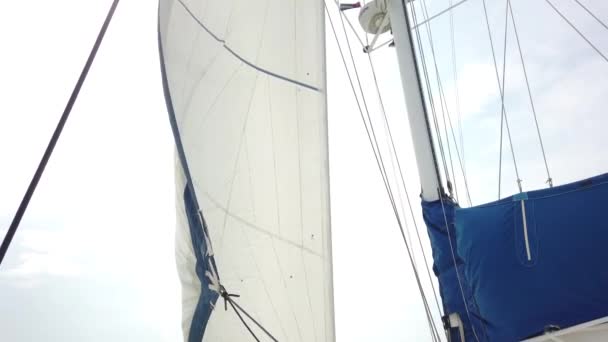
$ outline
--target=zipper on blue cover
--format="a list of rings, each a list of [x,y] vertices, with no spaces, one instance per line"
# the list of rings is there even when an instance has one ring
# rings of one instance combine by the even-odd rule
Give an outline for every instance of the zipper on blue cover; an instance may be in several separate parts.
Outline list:
[[[531,262],[531,255],[529,242],[527,224],[526,213],[524,200],[523,199],[519,202],[521,203],[522,214],[523,226],[523,230],[525,243],[527,260]]]

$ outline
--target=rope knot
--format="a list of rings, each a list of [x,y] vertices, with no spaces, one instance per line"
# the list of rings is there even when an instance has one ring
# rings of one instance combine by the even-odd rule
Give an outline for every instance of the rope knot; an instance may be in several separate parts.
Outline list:
[[[219,292],[220,296],[224,299],[224,304],[226,312],[227,310],[227,306],[228,302],[232,302],[231,296],[232,297],[240,297],[240,295],[236,294],[229,293],[225,288],[223,285],[219,285]]]

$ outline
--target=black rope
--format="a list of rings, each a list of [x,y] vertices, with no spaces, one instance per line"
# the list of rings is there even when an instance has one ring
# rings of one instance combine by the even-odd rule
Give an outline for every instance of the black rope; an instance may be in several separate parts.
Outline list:
[[[247,329],[254,339],[258,342],[261,342],[249,326],[245,321],[239,312],[234,305],[232,300],[228,299],[225,298],[226,302],[228,302],[231,306],[236,314],[243,324]]]
[[[111,20],[118,4],[119,0],[114,0],[110,9],[100,30],[96,40],[83,69],[69,99],[62,115],[33,177],[29,185],[17,211],[0,247],[0,264],[1,264],[25,212],[52,153],[59,138],[82,86],[85,80]]]
[[[264,332],[270,337],[273,341],[278,342],[278,340],[258,322],[245,310],[237,303],[233,300],[229,300],[230,304],[237,307],[240,311],[244,314],[254,323]]]
[[[236,314],[246,328],[255,340],[259,342],[260,341],[251,328],[244,319],[241,314],[242,313],[261,329],[264,333],[274,341],[277,342],[279,341],[266,329],[245,310],[237,303],[231,298],[236,297],[241,297],[237,294],[232,294],[227,291],[224,286],[220,285],[220,295],[224,300],[225,311],[227,309],[227,305],[230,304]]]

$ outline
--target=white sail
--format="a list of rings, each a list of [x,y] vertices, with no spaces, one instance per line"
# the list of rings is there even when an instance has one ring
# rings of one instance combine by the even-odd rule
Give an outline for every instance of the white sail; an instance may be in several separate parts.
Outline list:
[[[323,1],[304,0],[271,0],[261,1],[239,0],[161,0],[159,11],[159,40],[165,79],[165,89],[178,147],[176,199],[178,209],[177,246],[178,269],[183,286],[183,324],[185,339],[191,336],[192,319],[202,291],[214,291],[202,285],[196,270],[196,257],[184,202],[184,190],[190,176],[198,205],[208,228],[206,252],[213,255],[221,283],[229,293],[239,294],[233,299],[278,341],[334,341],[329,200],[327,127]],[[248,341],[254,339],[229,304],[227,311],[220,297],[215,304],[204,333],[203,341]],[[243,315],[245,321],[260,341],[272,340],[254,322]]]

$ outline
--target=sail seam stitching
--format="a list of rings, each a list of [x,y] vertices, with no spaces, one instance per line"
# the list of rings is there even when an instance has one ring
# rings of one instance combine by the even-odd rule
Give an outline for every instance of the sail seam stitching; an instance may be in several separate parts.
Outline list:
[[[324,258],[324,255],[317,252],[312,249],[293,241],[271,232],[269,230],[259,226],[236,214],[230,211],[226,208],[221,205],[217,200],[211,197],[208,193],[201,189],[203,195],[217,208],[227,213],[228,216],[244,224],[244,226],[248,227],[256,231],[266,235],[278,241],[297,248],[301,248],[302,250],[320,258]]]
[[[296,80],[287,77],[273,72],[265,69],[256,65],[249,61],[244,58],[232,49],[227,45],[225,40],[220,38],[211,31],[205,24],[200,21],[182,0],[178,0],[178,1],[186,11],[198,25],[206,31],[213,39],[222,44],[223,48],[234,56],[242,62],[256,70],[263,73],[293,84],[303,87],[316,92],[321,92],[321,89],[312,85]]]

